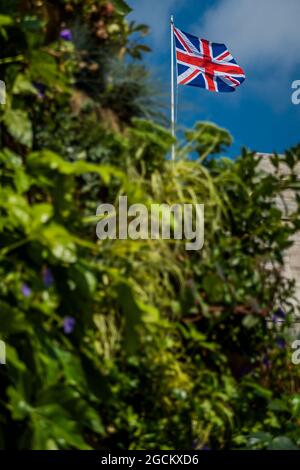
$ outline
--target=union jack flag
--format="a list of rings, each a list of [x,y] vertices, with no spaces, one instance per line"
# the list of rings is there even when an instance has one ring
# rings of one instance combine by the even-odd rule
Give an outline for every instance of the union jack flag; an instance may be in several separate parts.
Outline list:
[[[224,44],[214,43],[207,40],[198,38],[192,35],[185,33],[174,26],[177,66],[177,83],[183,85],[187,85],[199,87],[216,92],[233,92],[245,79],[245,74],[242,68],[236,62]]]

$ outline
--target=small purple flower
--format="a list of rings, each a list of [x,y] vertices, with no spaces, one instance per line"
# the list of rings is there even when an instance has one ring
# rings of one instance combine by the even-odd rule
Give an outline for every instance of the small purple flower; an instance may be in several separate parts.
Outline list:
[[[206,451],[212,450],[211,449],[209,446],[205,445],[204,445],[201,450]]]
[[[24,297],[28,298],[31,295],[32,291],[30,287],[25,283],[22,286],[21,291]]]
[[[61,30],[60,34],[60,38],[66,41],[72,41],[72,33],[70,29],[65,29]]]
[[[272,317],[273,324],[274,323],[279,323],[283,321],[285,319],[286,315],[285,311],[280,307],[275,311],[275,312]]]
[[[285,339],[281,337],[277,337],[275,341],[276,344],[279,348],[283,350],[285,348],[286,344],[285,340],[283,340]]]
[[[76,322],[75,318],[74,318],[70,316],[66,316],[64,319],[63,326],[65,334],[71,334],[73,331],[75,327]]]
[[[53,284],[54,280],[51,270],[49,268],[45,267],[43,270],[42,274],[44,285],[48,288]]]
[[[46,89],[45,85],[41,84],[43,83],[37,82],[33,84],[35,85],[33,86],[37,89],[38,93],[38,98],[43,99],[45,98],[45,93]]]
[[[263,365],[268,368],[271,366],[271,363],[269,359],[267,354],[265,354],[262,361]]]

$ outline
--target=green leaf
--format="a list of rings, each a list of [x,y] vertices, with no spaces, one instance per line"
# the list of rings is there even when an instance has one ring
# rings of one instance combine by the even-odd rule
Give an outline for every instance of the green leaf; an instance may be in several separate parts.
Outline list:
[[[14,23],[13,18],[7,15],[0,15],[0,26],[8,26]]]
[[[244,327],[248,329],[250,329],[254,327],[259,323],[260,319],[257,317],[253,315],[246,315],[243,320],[242,322]]]
[[[16,79],[13,86],[12,91],[13,94],[32,94],[37,95],[37,90],[32,84],[28,78],[23,74],[19,74],[16,78]]]
[[[8,363],[10,367],[13,367],[22,373],[26,372],[26,367],[25,363],[21,361],[19,357],[16,349],[8,344],[6,347],[6,359],[7,365]]]
[[[76,249],[76,245],[72,236],[65,228],[55,223],[51,223],[50,225],[43,227],[39,230],[33,233],[34,239],[38,241],[51,251],[52,255],[59,260],[66,263],[74,263],[77,259]]]
[[[268,448],[268,450],[299,450],[297,446],[291,441],[291,439],[285,436],[277,436],[279,437],[275,437],[269,445]]]
[[[18,142],[28,147],[32,147],[32,141],[33,137],[32,130],[32,125],[27,112],[23,110],[17,109],[16,110],[12,109],[8,109],[5,113],[3,119],[7,129],[12,136]]]
[[[125,347],[129,353],[134,353],[138,347],[139,341],[139,327],[145,327],[157,324],[160,316],[158,310],[152,305],[147,305],[138,299],[130,283],[124,280],[119,282],[117,287],[118,293],[118,301],[123,312],[124,312],[126,320],[125,339]]]
[[[60,447],[65,448],[73,447],[82,450],[87,450],[92,449],[85,442],[81,436],[79,426],[66,411],[66,410],[57,404],[51,403],[36,408],[31,412],[34,431],[33,450],[43,450],[46,446],[46,442],[50,439],[54,440]]]
[[[1,322],[1,334],[5,335],[17,333],[22,332],[32,332],[32,325],[27,321],[25,316],[23,312],[17,308],[14,308],[10,305],[4,301],[0,300]]]
[[[46,52],[38,50],[33,50],[30,57],[29,62],[29,73],[32,81],[42,82],[44,84],[54,89],[59,88],[64,91],[67,91],[67,76],[63,74],[59,71],[58,66],[55,59]]]
[[[42,150],[44,151],[31,153],[27,159],[27,163],[32,166],[39,167],[43,166],[59,172],[66,175],[81,175],[87,173],[97,173],[107,185],[110,181],[111,177],[114,176],[124,181],[124,174],[120,170],[108,165],[97,165],[82,161],[68,162],[52,151],[46,150]]]
[[[125,15],[129,14],[132,10],[132,8],[123,0],[112,0],[112,2],[116,9],[118,13]]]
[[[97,285],[97,279],[87,266],[81,265],[78,263],[70,269],[69,277],[75,282],[78,293],[80,296],[85,298],[92,297],[95,293]]]
[[[31,227],[31,231],[36,230],[40,228],[40,226],[46,224],[51,218],[53,214],[53,206],[49,204],[43,203],[39,203],[41,204],[36,204],[31,207],[32,216]]]
[[[31,182],[29,175],[25,173],[24,169],[21,167],[15,169],[14,183],[18,193],[21,194],[25,192],[29,189]]]
[[[80,360],[75,354],[55,346],[54,350],[62,366],[65,377],[68,384],[74,386],[79,390],[84,391],[87,386],[83,370],[81,365]]]
[[[255,432],[257,433],[253,433],[249,436],[248,443],[249,447],[257,447],[262,448],[266,446],[271,442],[272,438],[273,438],[271,434],[266,432]]]
[[[24,196],[16,193],[15,191],[3,190],[0,194],[0,205],[7,214],[10,222],[11,226],[15,227],[19,225],[26,231],[30,223],[30,208]]]
[[[19,388],[18,389],[11,386],[7,388],[7,394],[9,398],[9,402],[8,407],[11,411],[12,415],[15,420],[22,420],[26,418],[31,412],[32,411],[32,407],[27,403],[25,398]]]
[[[286,401],[279,399],[275,399],[271,401],[268,406],[270,410],[275,411],[285,412],[289,412],[289,405]]]

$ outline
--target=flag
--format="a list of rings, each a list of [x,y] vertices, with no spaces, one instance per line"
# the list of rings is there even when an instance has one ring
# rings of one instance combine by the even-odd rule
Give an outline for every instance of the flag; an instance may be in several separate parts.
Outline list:
[[[177,83],[183,85],[187,85],[199,87],[216,92],[233,92],[245,79],[245,74],[242,68],[236,62],[224,44],[211,42],[186,33],[174,27],[174,32],[176,49],[177,71]]]

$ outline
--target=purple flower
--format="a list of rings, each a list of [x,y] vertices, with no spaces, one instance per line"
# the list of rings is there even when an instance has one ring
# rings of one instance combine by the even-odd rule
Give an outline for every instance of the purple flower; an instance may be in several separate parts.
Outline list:
[[[32,291],[30,287],[25,283],[22,286],[21,291],[24,297],[28,298],[31,295]]]
[[[44,99],[45,96],[46,86],[39,82],[35,82],[37,83],[34,83],[34,87],[37,89],[38,93],[38,95],[37,95],[40,99]]]
[[[54,281],[52,273],[49,268],[45,267],[42,272],[43,281],[45,286],[48,288],[52,285]]]
[[[64,319],[63,326],[65,334],[71,334],[73,331],[75,327],[76,322],[75,318],[74,318],[70,316],[66,316]]]
[[[272,318],[272,319],[274,323],[278,323],[284,320],[286,316],[286,314],[284,310],[280,307],[275,311],[275,312]]]
[[[72,34],[71,30],[67,29],[62,29],[64,30],[61,30],[60,34],[60,38],[66,41],[72,41]]]
[[[263,365],[268,368],[271,366],[271,363],[269,359],[267,354],[265,354],[262,361]]]
[[[280,337],[277,337],[275,341],[276,345],[281,349],[284,349],[286,345],[284,338]]]

